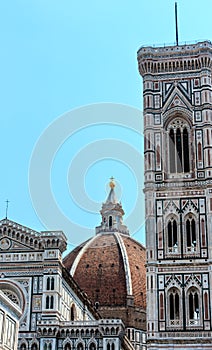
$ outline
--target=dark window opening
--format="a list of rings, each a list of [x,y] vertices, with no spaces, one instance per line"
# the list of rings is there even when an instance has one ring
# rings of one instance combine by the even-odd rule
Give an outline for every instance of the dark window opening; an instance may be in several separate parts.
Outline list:
[[[179,294],[175,290],[170,294],[169,298],[170,308],[170,320],[174,320],[179,319]]]
[[[186,222],[186,231],[187,243],[187,247],[196,247],[196,224],[194,219],[187,219]]]
[[[177,237],[177,225],[176,220],[173,220],[168,222],[168,247],[173,247],[177,248],[178,244]]]
[[[176,133],[172,127],[169,133],[169,159],[170,173],[175,173],[188,172],[190,171],[190,167],[189,162],[190,162],[189,155],[189,141],[188,132],[186,128],[185,127],[182,131],[182,128],[177,128]]]
[[[199,300],[198,293],[194,291],[190,291],[189,296],[189,318],[193,320],[198,320],[199,318]]]
[[[190,171],[189,160],[190,162],[189,157],[189,147],[188,132],[186,128],[185,128],[183,132],[183,149],[184,153],[183,151],[184,159],[184,172],[188,172]]]

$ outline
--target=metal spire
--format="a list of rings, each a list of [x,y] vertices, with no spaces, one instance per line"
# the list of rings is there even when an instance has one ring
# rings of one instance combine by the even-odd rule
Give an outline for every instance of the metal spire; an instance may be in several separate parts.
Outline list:
[[[176,32],[176,44],[178,47],[178,25],[177,10],[177,2],[175,2],[175,18]]]
[[[4,202],[6,202],[6,220],[7,218],[8,212],[8,208],[9,200],[8,199]]]

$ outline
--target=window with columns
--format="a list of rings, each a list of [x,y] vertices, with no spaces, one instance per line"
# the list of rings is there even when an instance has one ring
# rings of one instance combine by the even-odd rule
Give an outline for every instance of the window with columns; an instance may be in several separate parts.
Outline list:
[[[167,254],[172,253],[179,253],[179,240],[178,225],[176,217],[172,216],[168,218],[168,219],[166,222],[166,248]]]
[[[189,132],[190,128],[183,120],[176,118],[173,122],[169,124],[168,129],[168,143],[169,163],[169,167],[168,169],[170,173],[184,173],[190,171],[190,161],[189,136]]]
[[[179,291],[178,293],[177,289],[172,289],[169,294],[169,316],[170,320],[178,320],[180,315],[179,314]]]
[[[197,241],[196,232],[196,223],[193,217],[191,216],[186,219],[186,241],[187,247],[192,247],[193,249],[196,248]]]
[[[189,256],[196,256],[196,257],[200,255],[200,235],[203,228],[202,229],[201,224],[199,228],[199,217],[190,212],[189,213],[185,215],[182,219],[183,229],[183,252]],[[205,228],[202,233],[205,234]],[[203,238],[202,243],[204,240]],[[203,247],[203,242],[202,245]]]
[[[187,309],[188,322],[188,326],[194,326],[199,324],[200,318],[200,298],[199,291],[197,288],[193,287],[189,289],[187,295],[187,303],[188,311]]]
[[[47,277],[47,290],[54,290],[55,286],[54,288],[55,280],[54,282],[54,277]]]

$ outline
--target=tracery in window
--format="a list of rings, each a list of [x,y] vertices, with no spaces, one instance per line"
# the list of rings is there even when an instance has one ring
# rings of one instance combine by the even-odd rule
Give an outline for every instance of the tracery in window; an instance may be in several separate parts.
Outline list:
[[[190,171],[190,167],[189,146],[189,131],[188,125],[183,122],[183,121],[179,119],[175,119],[169,127],[169,169],[170,173],[177,173],[188,172]]]
[[[199,294],[198,290],[195,288],[191,288],[188,292],[188,311],[189,321],[189,325],[194,325],[199,323],[198,321],[200,318],[200,309]]]
[[[190,218],[186,220],[186,233],[187,243],[187,247],[191,247],[191,245],[194,249],[196,246],[196,229],[195,220]]]
[[[169,294],[169,316],[170,320],[178,320],[179,318],[179,294],[177,290],[178,289],[173,288]]]
[[[11,301],[19,306],[20,306],[20,301],[18,297],[15,293],[15,292],[8,289],[1,289],[1,290]]]
[[[167,227],[167,238],[168,248],[168,252],[177,253],[178,251],[178,244],[179,246],[178,237],[178,232],[177,223],[174,217],[171,217],[168,222]]]

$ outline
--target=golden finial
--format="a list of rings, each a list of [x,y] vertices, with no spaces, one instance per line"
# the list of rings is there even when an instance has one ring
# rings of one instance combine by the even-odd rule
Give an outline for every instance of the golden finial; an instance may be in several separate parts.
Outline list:
[[[114,180],[115,180],[113,176],[109,179],[111,180],[109,184],[109,185],[111,189],[115,187],[115,185]]]

